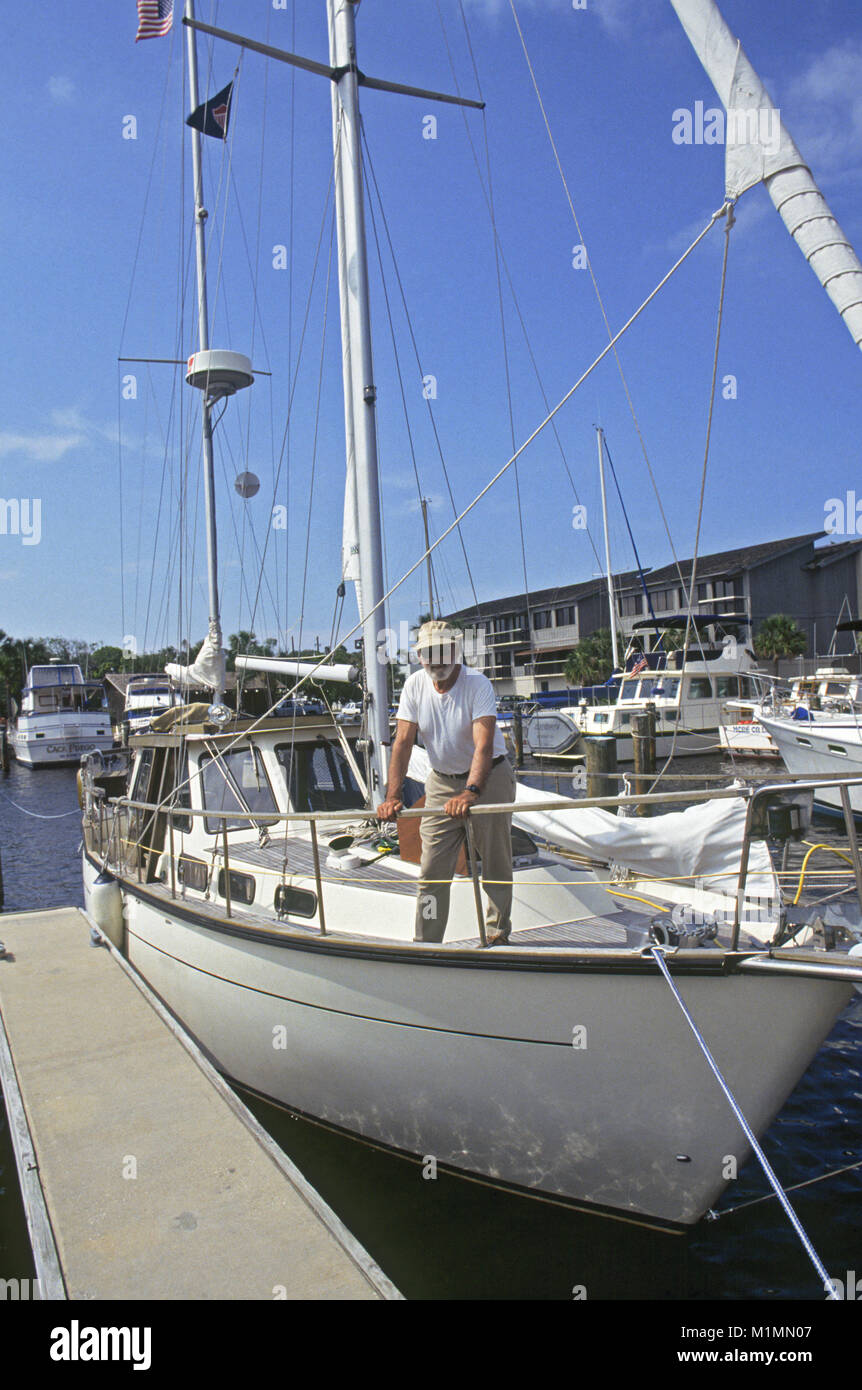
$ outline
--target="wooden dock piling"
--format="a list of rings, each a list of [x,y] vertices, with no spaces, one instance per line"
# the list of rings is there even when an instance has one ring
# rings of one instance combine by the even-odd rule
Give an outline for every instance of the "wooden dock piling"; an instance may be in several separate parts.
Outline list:
[[[585,755],[587,780],[586,795],[588,797],[615,796],[618,790],[617,767],[617,750],[616,739],[612,736],[584,736],[581,742]]]
[[[649,707],[645,712],[634,714],[632,718],[632,739],[634,768],[633,791],[635,795],[648,793],[656,772],[656,719],[654,707]]]

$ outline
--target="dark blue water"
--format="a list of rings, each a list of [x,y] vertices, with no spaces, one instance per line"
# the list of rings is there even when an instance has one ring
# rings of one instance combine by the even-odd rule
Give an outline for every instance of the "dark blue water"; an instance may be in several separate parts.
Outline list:
[[[776,1200],[741,1207],[770,1191],[757,1165],[750,1163],[727,1189],[717,1221],[703,1221],[689,1235],[673,1236],[529,1198],[502,1193],[478,1183],[442,1175],[427,1181],[418,1163],[393,1156],[288,1115],[265,1102],[245,1097],[277,1140],[408,1298],[571,1300],[575,1286],[583,1286],[589,1300],[644,1300],[823,1299],[816,1277]],[[788,1187],[862,1160],[862,996],[848,1009],[766,1136],[764,1147],[781,1181]],[[30,772],[13,765],[11,778],[0,782],[0,840],[8,912],[81,902],[78,819],[74,769]],[[862,1267],[862,1167],[790,1194],[801,1219],[833,1278]],[[0,1277],[32,1277],[26,1233],[5,1121],[0,1111]],[[719,757],[680,763],[687,780],[701,771],[706,779],[727,772]],[[10,798],[29,811],[63,818],[37,821],[11,806]],[[839,841],[834,827],[818,828],[818,837]]]

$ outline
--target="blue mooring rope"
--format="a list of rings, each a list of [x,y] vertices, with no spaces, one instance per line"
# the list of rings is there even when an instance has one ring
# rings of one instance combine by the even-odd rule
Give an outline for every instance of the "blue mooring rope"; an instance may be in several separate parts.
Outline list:
[[[696,1040],[748,1139],[755,1154],[818,1274],[829,1301],[838,1301],[832,1281],[771,1167],[750,1126],[741,1110],[681,996],[672,978],[664,959],[664,949],[654,945],[650,950],[671,990]]]

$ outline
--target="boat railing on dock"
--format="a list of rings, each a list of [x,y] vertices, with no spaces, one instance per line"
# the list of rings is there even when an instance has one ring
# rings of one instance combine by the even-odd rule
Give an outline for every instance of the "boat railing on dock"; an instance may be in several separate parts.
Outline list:
[[[319,934],[326,935],[323,879],[320,856],[319,827],[358,825],[378,820],[368,808],[324,811],[271,812],[243,815],[239,827],[236,808],[222,810],[139,801],[124,797],[108,799],[98,787],[89,789],[90,801],[85,804],[84,833],[88,850],[99,858],[103,868],[113,865],[143,881],[153,856],[156,863],[167,852],[171,898],[178,896],[175,832],[188,833],[193,816],[221,821],[221,829],[214,837],[213,853],[219,855],[226,917],[233,916],[232,883],[228,821],[234,822],[230,830],[254,828],[268,836],[274,825],[284,826],[285,838],[291,825],[307,827],[318,903]],[[735,798],[747,801],[729,950],[737,951],[753,841],[769,838],[785,841],[800,837],[811,823],[815,790],[828,786],[838,789],[854,874],[856,895],[862,909],[862,864],[849,788],[862,785],[862,776],[850,777],[817,777],[790,783],[778,781],[755,786],[582,798],[561,804],[561,800],[477,805],[470,808],[465,819],[469,871],[473,883],[479,940],[486,945],[478,860],[475,851],[471,821],[475,816],[571,811],[599,808],[611,811],[675,807]],[[398,819],[440,815],[439,808],[402,809]],[[161,817],[166,833],[160,845],[148,841]],[[286,887],[287,859],[285,854],[281,885]],[[235,863],[240,847],[234,844]]]

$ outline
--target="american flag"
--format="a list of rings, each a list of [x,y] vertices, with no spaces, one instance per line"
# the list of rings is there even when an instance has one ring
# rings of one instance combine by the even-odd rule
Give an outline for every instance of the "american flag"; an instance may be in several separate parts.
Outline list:
[[[137,6],[139,25],[135,41],[167,35],[172,26],[173,12],[173,0],[137,0]]]
[[[634,676],[639,675],[642,671],[648,667],[648,661],[645,654],[641,654],[639,658],[636,660],[629,673],[630,676]]]

